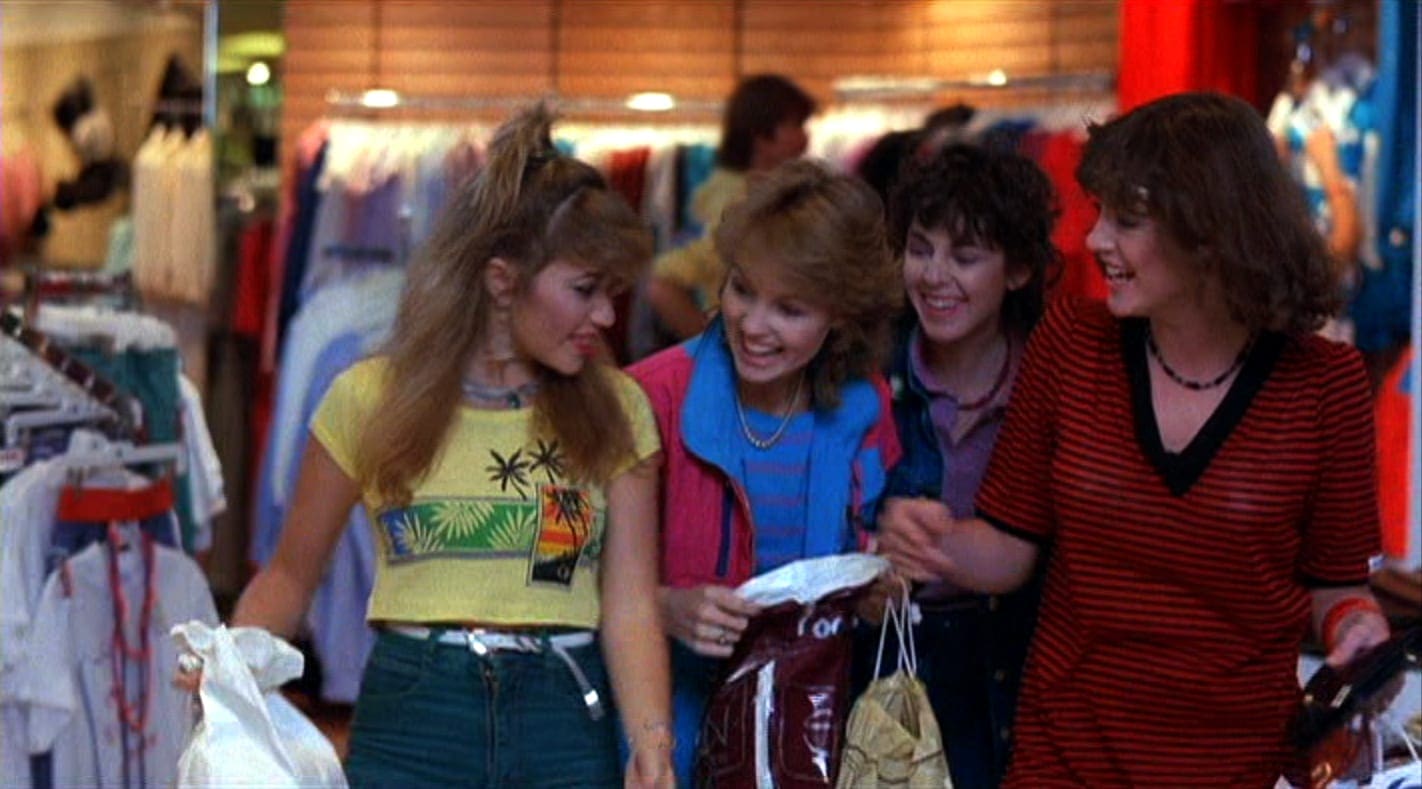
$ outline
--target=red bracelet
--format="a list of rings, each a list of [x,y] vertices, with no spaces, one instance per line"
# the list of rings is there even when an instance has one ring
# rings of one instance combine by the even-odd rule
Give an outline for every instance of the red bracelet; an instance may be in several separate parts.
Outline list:
[[[1363,611],[1369,611],[1382,614],[1380,606],[1373,597],[1363,596],[1354,596],[1345,598],[1334,604],[1328,611],[1325,616],[1322,628],[1322,634],[1324,639],[1325,651],[1331,653],[1337,642],[1337,630],[1345,618],[1356,612]]]

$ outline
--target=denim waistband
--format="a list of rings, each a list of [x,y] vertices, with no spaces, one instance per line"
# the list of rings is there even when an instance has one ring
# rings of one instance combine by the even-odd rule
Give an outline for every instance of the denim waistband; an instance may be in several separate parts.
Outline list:
[[[501,632],[482,629],[436,628],[414,625],[385,625],[387,632],[417,640],[431,640],[439,644],[467,649],[477,655],[485,656],[493,652],[515,652],[536,654],[551,653],[565,665],[577,683],[590,717],[594,720],[601,719],[606,714],[599,694],[568,650],[593,645],[596,639],[593,630],[551,634],[539,634],[527,632]]]

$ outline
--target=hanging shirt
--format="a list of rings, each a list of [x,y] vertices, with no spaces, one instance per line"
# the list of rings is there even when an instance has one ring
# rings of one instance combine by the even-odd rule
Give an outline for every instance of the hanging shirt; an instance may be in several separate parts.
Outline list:
[[[26,635],[45,580],[45,555],[48,548],[60,492],[66,479],[66,472],[58,462],[47,461],[30,465],[0,488],[0,666],[11,667],[18,663]]]
[[[31,785],[27,717],[24,706],[19,702],[19,671],[34,609],[38,602],[44,581],[45,540],[53,522],[56,503],[65,478],[64,470],[52,462],[40,462],[27,467],[0,487],[0,728],[0,786],[27,787]]]
[[[171,248],[169,296],[186,303],[206,307],[209,301],[216,272],[216,210],[214,194],[211,136],[206,129],[200,129],[180,145],[178,155],[166,165],[172,172],[170,179],[174,186],[173,207],[168,226]]]
[[[33,753],[53,752],[53,786],[170,786],[176,782],[178,759],[194,726],[190,694],[171,683],[179,652],[168,634],[172,627],[195,619],[215,626],[218,618],[205,576],[195,562],[179,551],[153,545],[151,574],[143,548],[136,542],[116,556],[117,580],[111,576],[109,544],[97,542],[66,562],[66,568],[51,575],[42,592],[21,677],[21,699],[29,705],[29,750]],[[115,672],[115,597],[120,591],[128,602],[125,641],[136,648],[143,636],[138,627],[149,577],[156,598],[146,630],[151,654],[146,661],[130,659],[122,675]],[[122,721],[117,692],[125,691],[134,714],[145,714],[140,745],[138,733]]]
[[[305,426],[300,417],[301,405],[313,379],[315,363],[324,348],[341,335],[355,331],[372,338],[383,337],[393,323],[405,279],[404,271],[397,268],[375,268],[359,277],[348,279],[324,289],[303,306],[290,328],[279,371],[275,410],[267,452],[272,454],[273,469],[271,477],[276,502],[284,506],[290,495],[289,481],[295,479],[288,469],[297,464]]]
[[[187,479],[190,504],[195,525],[191,548],[195,552],[207,551],[212,545],[212,520],[227,509],[221,463],[215,450],[204,413],[201,398],[192,382],[184,376],[179,375],[183,432],[183,441],[187,462]]]

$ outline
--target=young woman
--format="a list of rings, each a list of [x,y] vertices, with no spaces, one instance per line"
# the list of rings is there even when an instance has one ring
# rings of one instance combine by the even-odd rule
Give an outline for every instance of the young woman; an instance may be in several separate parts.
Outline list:
[[[488,167],[455,199],[422,257],[413,266],[385,354],[360,363],[336,380],[314,418],[294,503],[276,555],[243,593],[231,624],[260,626],[288,638],[296,631],[351,506],[361,500],[371,513],[381,551],[368,619],[381,630],[357,699],[346,770],[353,786],[437,785],[612,786],[624,784],[607,676],[631,747],[625,784],[660,787],[671,783],[667,656],[656,600],[658,436],[646,399],[631,379],[601,363],[601,331],[613,321],[612,295],[635,278],[650,256],[650,240],[635,215],[590,166],[558,153],[549,140],[550,115],[538,108],[505,124],[490,147]]]
[[[976,503],[979,520],[906,501],[895,516],[918,521],[928,536],[884,545],[907,575],[983,591],[1011,590],[1029,576],[1043,547],[1051,546],[1041,611],[1024,680],[1006,786],[1273,786],[1292,753],[1286,732],[1298,699],[1297,660],[1301,639],[1312,625],[1336,665],[1386,638],[1389,629],[1366,585],[1369,558],[1379,550],[1370,390],[1358,352],[1312,333],[1336,305],[1328,255],[1254,108],[1237,99],[1211,94],[1180,94],[1156,100],[1092,130],[1077,177],[1103,206],[1088,239],[1111,288],[1105,305],[1065,302],[1052,307],[1031,338],[999,441]]]
[[[894,411],[905,455],[890,477],[888,496],[923,500],[923,507],[968,514],[995,445],[1028,335],[1042,313],[1046,275],[1057,256],[1051,241],[1054,196],[1049,180],[1033,163],[1019,156],[955,144],[907,171],[891,199],[891,235],[903,262],[903,283],[915,317],[899,341],[890,374],[896,392]],[[1021,671],[1036,614],[1038,584],[1007,595],[981,595],[935,578],[914,595],[923,619],[914,627],[920,671],[944,739],[954,788],[996,787],[1005,771]],[[927,538],[919,522],[888,506],[878,524],[880,539],[889,543]]]
[[[673,650],[678,776],[688,781],[700,722],[721,659],[729,656],[755,610],[732,590],[746,579],[794,560],[856,550],[862,543],[862,524],[882,492],[886,471],[899,456],[886,385],[876,372],[901,290],[885,241],[882,204],[865,184],[815,163],[797,160],[752,181],[746,199],[728,209],[715,233],[716,248],[729,269],[722,291],[720,313],[705,333],[639,363],[630,370],[650,396],[668,459],[662,477],[664,506],[661,604],[665,626],[678,642]]]

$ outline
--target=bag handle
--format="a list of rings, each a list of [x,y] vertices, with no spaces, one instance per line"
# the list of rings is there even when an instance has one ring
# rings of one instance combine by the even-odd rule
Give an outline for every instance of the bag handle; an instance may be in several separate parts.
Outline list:
[[[881,676],[883,652],[890,623],[892,623],[898,643],[897,671],[907,670],[917,677],[917,664],[916,646],[912,630],[912,623],[910,589],[908,582],[900,577],[900,590],[899,601],[896,606],[893,596],[886,599],[874,673],[876,679]]]

